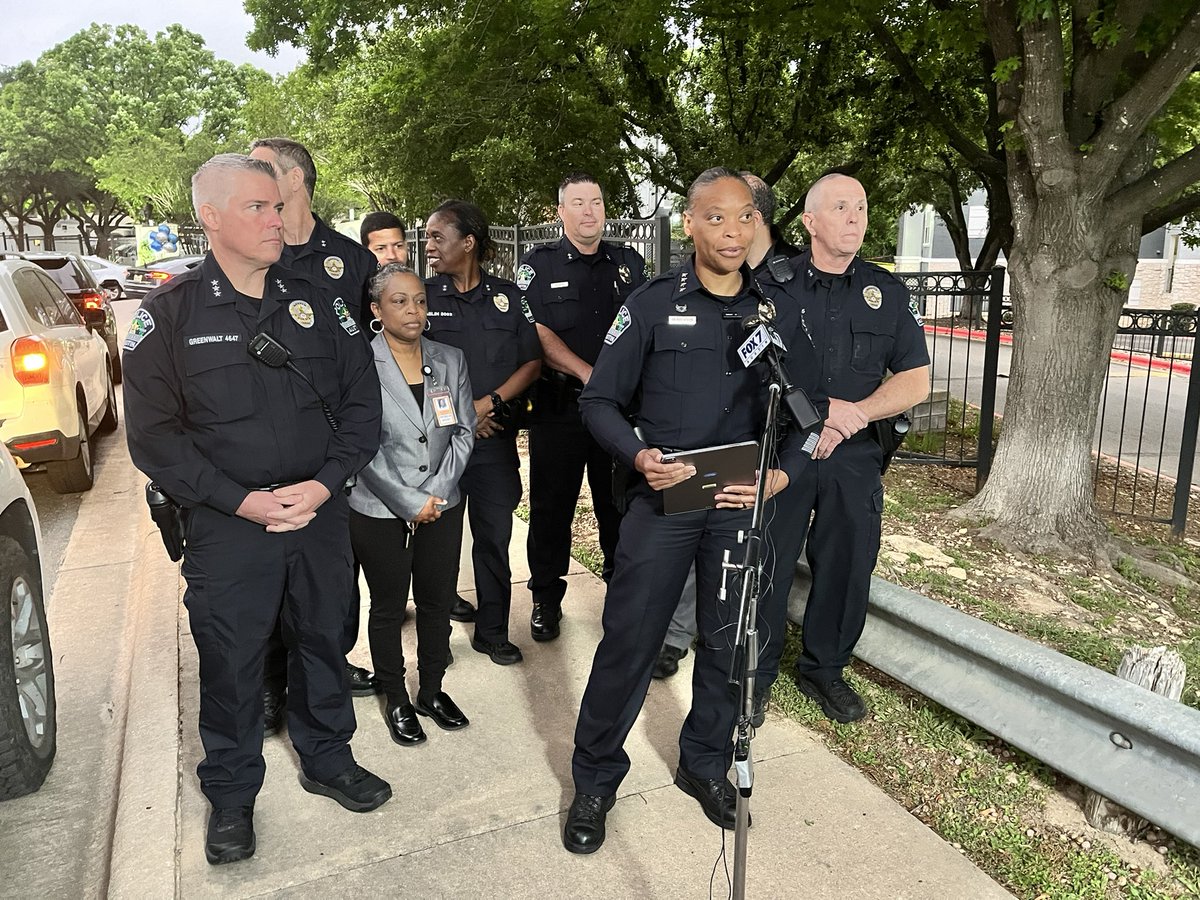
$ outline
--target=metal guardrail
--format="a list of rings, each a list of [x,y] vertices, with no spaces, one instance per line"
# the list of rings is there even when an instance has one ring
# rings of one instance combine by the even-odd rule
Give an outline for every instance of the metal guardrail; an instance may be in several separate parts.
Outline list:
[[[854,655],[1089,788],[1118,803],[1197,847],[1200,842],[1200,712],[903,588],[873,577],[867,624]],[[790,597],[789,617],[798,622],[803,618],[803,586]]]

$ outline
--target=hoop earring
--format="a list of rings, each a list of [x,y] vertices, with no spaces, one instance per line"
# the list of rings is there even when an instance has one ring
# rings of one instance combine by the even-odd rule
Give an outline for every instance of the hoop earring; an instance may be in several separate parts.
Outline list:
[[[380,319],[376,318],[373,318],[367,327],[375,334],[379,334],[382,333],[384,327]]]

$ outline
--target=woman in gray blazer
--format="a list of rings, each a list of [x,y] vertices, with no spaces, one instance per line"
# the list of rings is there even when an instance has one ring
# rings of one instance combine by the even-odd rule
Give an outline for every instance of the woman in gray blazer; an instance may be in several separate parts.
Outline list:
[[[445,730],[466,727],[468,719],[441,687],[449,657],[450,609],[456,598],[464,509],[458,484],[473,449],[476,418],[463,352],[423,337],[426,321],[426,293],[423,281],[405,266],[394,263],[382,267],[370,283],[374,359],[383,391],[382,442],[377,456],[361,471],[350,496],[350,531],[354,550],[371,593],[368,631],[373,667],[387,698],[386,721],[393,740],[402,745],[418,744],[427,739],[417,717],[424,714]],[[419,687],[415,704],[411,703],[406,687],[401,631],[411,581],[415,601]]]

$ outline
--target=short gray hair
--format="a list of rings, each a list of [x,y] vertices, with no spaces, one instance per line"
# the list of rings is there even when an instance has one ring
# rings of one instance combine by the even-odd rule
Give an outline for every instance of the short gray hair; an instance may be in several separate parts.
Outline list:
[[[804,213],[812,213],[816,212],[819,189],[829,181],[836,178],[846,178],[856,181],[858,180],[853,176],[840,171],[832,171],[824,174],[814,181],[809,187],[805,196]]]
[[[266,175],[275,180],[275,173],[270,163],[237,153],[224,153],[213,156],[198,168],[191,179],[193,208],[197,221],[201,222],[200,209],[205,203],[221,207],[229,196],[229,174],[235,172],[253,172]]]
[[[380,267],[376,273],[370,277],[368,288],[369,302],[377,303],[381,302],[382,293],[388,282],[394,275],[411,274],[422,280],[412,268],[400,263],[393,262]]]
[[[282,175],[292,168],[301,168],[304,185],[310,199],[313,197],[317,180],[317,172],[312,155],[304,145],[287,137],[260,138],[252,142],[250,150],[264,148],[273,152],[279,161]]]
[[[749,187],[739,173],[727,167],[718,166],[710,168],[701,173],[692,183],[688,190],[686,197],[685,210],[689,212],[693,209],[696,199],[696,195],[704,188],[718,181],[726,179],[733,179],[746,186],[749,192]]]

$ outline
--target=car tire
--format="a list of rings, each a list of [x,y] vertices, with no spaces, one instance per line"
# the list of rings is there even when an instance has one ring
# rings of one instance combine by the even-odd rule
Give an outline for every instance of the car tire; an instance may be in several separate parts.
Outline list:
[[[47,472],[52,487],[56,493],[75,493],[87,491],[93,486],[94,480],[93,458],[90,437],[87,430],[87,419],[81,409],[79,415],[80,442],[78,455],[72,460],[47,462]]]
[[[122,367],[122,362],[119,349],[110,357],[112,366],[112,381],[114,385],[122,383],[123,374]]]
[[[115,385],[116,380],[110,367],[106,399],[106,408],[104,416],[99,424],[97,433],[108,434],[116,432],[119,422],[119,412],[117,404]]]
[[[56,750],[56,706],[52,655],[42,593],[30,555],[12,537],[0,536],[0,589],[7,599],[0,603],[0,622],[4,625],[0,642],[0,801],[32,793],[41,787],[51,767]]]

